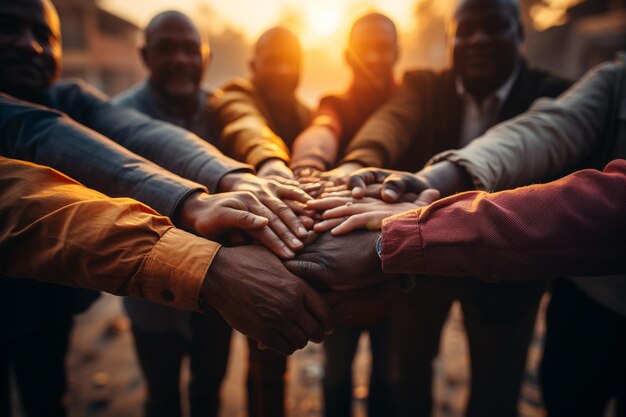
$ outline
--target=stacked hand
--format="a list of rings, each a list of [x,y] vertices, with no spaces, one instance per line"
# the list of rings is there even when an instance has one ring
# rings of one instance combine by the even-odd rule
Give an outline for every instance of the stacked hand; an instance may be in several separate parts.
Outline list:
[[[250,174],[229,174],[220,181],[220,189],[227,192],[215,195],[197,193],[189,197],[181,207],[180,219],[183,226],[205,236],[214,236],[228,230],[242,230],[281,258],[286,259],[284,264],[264,248],[252,246],[221,248],[211,266],[201,290],[204,301],[216,308],[232,326],[266,346],[280,353],[288,354],[302,347],[310,340],[320,342],[332,327],[332,318],[343,321],[355,313],[387,302],[399,290],[399,278],[382,273],[381,263],[375,248],[383,218],[427,205],[439,197],[438,191],[429,188],[412,174],[377,170],[360,170],[345,176],[340,180],[326,173],[299,171],[294,178],[284,178],[280,181],[264,179]],[[400,191],[389,194],[390,184],[406,193],[400,198]],[[383,198],[363,197],[369,187],[371,195]],[[397,187],[398,180],[405,188]],[[368,229],[348,234],[357,229]]]

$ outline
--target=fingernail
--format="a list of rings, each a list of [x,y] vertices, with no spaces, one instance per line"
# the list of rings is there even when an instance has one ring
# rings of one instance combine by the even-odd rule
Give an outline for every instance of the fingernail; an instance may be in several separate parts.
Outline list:
[[[297,232],[301,235],[303,235],[303,236],[307,234],[307,233],[306,229],[302,226],[298,226],[297,228]]]
[[[300,248],[304,245],[303,244],[300,240],[296,239],[292,239],[291,242],[293,247],[296,248]]]
[[[358,194],[362,192],[362,188],[360,187],[355,187],[354,189],[353,187],[352,193],[354,194]]]
[[[393,199],[397,198],[398,194],[394,191],[388,189],[383,192],[388,196]]]

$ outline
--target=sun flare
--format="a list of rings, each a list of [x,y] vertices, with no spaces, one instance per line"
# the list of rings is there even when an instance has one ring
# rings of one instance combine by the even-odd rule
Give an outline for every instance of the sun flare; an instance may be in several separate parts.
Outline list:
[[[337,8],[327,7],[314,7],[307,15],[306,21],[307,23],[307,30],[312,38],[324,38],[336,34],[340,28],[342,21],[342,17],[340,12]]]

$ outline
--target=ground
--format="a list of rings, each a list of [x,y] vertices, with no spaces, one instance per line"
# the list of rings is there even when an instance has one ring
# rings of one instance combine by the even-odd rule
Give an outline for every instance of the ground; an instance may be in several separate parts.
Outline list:
[[[145,389],[134,354],[128,320],[123,313],[120,298],[104,294],[88,311],[77,318],[68,359],[70,387],[67,398],[70,410],[70,417],[141,417]],[[435,364],[435,417],[462,417],[469,390],[469,373],[466,342],[460,310],[456,304],[452,309],[444,330],[441,354]],[[290,357],[287,399],[288,417],[317,417],[322,415],[321,389],[320,383],[323,372],[322,363],[323,358],[321,346],[311,343],[304,349]],[[227,377],[223,387],[221,417],[246,417],[244,382],[246,341],[241,334],[235,333],[232,344]],[[536,329],[529,353],[527,372],[524,382],[519,405],[521,417],[544,417],[537,381],[537,368],[540,356],[544,330],[543,320],[546,303],[545,299],[538,317]],[[366,417],[365,406],[370,359],[367,337],[362,337],[356,361],[354,365],[355,379],[354,395],[355,417]],[[189,376],[184,371],[183,382]]]

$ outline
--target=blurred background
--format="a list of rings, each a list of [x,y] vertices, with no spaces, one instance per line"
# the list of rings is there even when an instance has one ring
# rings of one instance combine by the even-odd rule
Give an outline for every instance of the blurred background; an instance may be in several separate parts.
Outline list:
[[[425,67],[445,67],[449,58],[445,45],[447,17],[454,7],[455,0],[318,0],[314,2],[303,0],[231,0],[227,1],[207,0],[54,0],[62,20],[64,53],[64,76],[82,78],[111,95],[120,92],[141,79],[144,73],[136,50],[141,42],[141,30],[156,13],[170,9],[177,9],[191,16],[211,43],[213,60],[205,81],[209,87],[216,88],[232,77],[246,74],[251,48],[259,34],[273,25],[285,25],[300,36],[305,55],[300,95],[307,103],[314,105],[321,94],[342,89],[348,82],[348,70],[344,64],[343,50],[351,23],[358,17],[370,11],[379,11],[388,15],[395,21],[400,32],[401,58],[398,66],[399,76],[406,68]],[[526,49],[531,64],[575,79],[596,63],[611,59],[615,51],[626,49],[626,0],[520,0],[526,31]]]
[[[285,25],[300,36],[305,55],[299,94],[312,107],[323,94],[347,87],[349,73],[343,59],[343,50],[352,20],[372,10],[388,14],[396,23],[400,32],[401,56],[397,76],[410,67],[445,67],[449,61],[445,45],[447,17],[454,6],[454,0],[247,0],[54,0],[62,21],[64,52],[63,76],[82,78],[112,96],[140,81],[145,74],[138,56],[142,28],[156,13],[170,9],[180,10],[193,18],[211,44],[214,57],[204,82],[213,90],[232,77],[247,75],[251,47],[259,34],[272,25]],[[105,295],[88,311],[77,319],[68,360],[70,388],[67,398],[71,416],[141,417],[145,390],[133,350],[128,320],[124,317],[118,297]],[[520,0],[526,31],[526,52],[531,64],[576,79],[595,64],[612,58],[617,50],[626,50],[626,0]],[[441,354],[435,365],[436,417],[457,417],[462,415],[469,390],[467,347],[459,307],[452,309],[444,331]],[[321,417],[322,348],[311,343],[307,348],[295,354],[290,361],[287,406],[289,417]],[[241,335],[236,334],[233,340],[227,378],[223,390],[222,417],[245,417],[244,371],[246,343]],[[520,416],[539,417],[544,415],[536,374],[543,341],[543,307],[529,354],[527,372],[520,400]],[[355,364],[354,397],[357,417],[364,417],[369,367],[368,340],[363,337]]]

